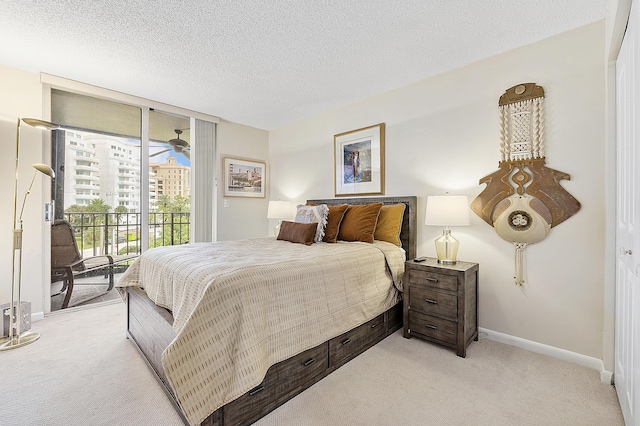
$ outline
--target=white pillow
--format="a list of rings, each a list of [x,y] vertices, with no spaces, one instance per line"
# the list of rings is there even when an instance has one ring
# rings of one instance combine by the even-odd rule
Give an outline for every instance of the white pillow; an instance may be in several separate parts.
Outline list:
[[[314,242],[321,242],[324,236],[329,210],[327,204],[323,204],[315,206],[303,205],[298,205],[295,218],[295,222],[306,223],[318,223],[314,239]]]

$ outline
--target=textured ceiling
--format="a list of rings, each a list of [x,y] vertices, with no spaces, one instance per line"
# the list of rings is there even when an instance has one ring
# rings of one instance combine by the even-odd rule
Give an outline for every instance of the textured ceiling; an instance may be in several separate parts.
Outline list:
[[[227,120],[269,130],[397,88],[604,18],[607,0],[254,0],[126,0],[2,0],[0,7],[0,64],[36,72],[43,72],[217,116]]]

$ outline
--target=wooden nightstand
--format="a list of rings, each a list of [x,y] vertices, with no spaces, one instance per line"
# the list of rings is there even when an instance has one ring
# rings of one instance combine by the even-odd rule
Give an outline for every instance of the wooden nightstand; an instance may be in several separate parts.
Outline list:
[[[477,324],[478,310],[477,297],[479,264],[459,261],[453,265],[440,265],[434,257],[421,262],[407,261],[405,265],[403,312],[404,338],[415,336],[456,349],[457,356],[466,357],[466,349],[472,340],[478,340],[478,328]]]

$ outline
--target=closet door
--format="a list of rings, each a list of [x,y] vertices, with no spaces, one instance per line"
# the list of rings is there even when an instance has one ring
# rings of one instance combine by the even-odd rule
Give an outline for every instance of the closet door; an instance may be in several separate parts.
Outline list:
[[[632,7],[627,28],[616,65],[617,94],[617,213],[616,252],[616,298],[615,351],[615,383],[626,424],[633,425],[640,421],[640,338],[640,266],[638,262],[640,258],[640,191],[640,108],[640,83],[638,75],[640,71],[640,56],[638,51],[640,44],[638,29],[640,11],[638,1],[634,1]]]

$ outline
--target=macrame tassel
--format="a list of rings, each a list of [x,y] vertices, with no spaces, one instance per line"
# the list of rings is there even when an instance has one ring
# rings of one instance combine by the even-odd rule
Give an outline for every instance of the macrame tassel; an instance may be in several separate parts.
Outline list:
[[[525,281],[524,280],[524,272],[525,264],[524,266],[525,258],[525,250],[528,244],[520,242],[514,242],[515,250],[515,277],[514,277],[516,285],[523,285]]]
[[[538,132],[539,148],[538,157],[541,158],[545,157],[544,133],[544,103],[542,102],[543,98],[536,98],[536,104],[538,108]]]
[[[499,106],[500,116],[500,149],[501,161],[506,161],[510,160],[509,155],[508,130],[508,125],[509,113],[508,106]]]
[[[540,158],[540,138],[539,140],[540,132],[540,128],[539,111],[538,106],[537,99],[534,99],[533,102],[531,118],[532,148],[532,158]]]

